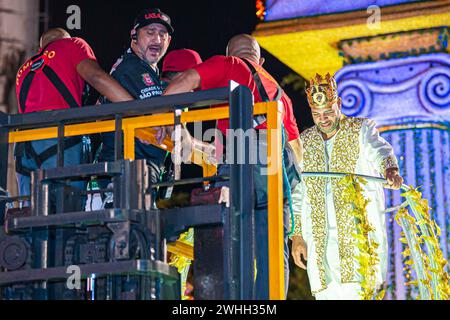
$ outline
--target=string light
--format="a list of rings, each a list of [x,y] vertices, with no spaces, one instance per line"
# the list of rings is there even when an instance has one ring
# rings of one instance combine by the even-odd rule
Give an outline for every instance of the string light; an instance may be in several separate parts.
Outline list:
[[[265,1],[263,0],[257,0],[256,3],[256,15],[260,20],[264,20],[266,13]]]

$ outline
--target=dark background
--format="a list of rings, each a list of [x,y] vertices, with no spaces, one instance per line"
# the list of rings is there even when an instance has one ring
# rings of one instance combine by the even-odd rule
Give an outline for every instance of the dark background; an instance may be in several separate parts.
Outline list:
[[[204,60],[214,55],[225,54],[225,50],[228,40],[233,36],[240,33],[246,33],[251,34],[259,21],[255,14],[255,0],[231,0],[227,1],[211,0],[164,0],[160,1],[142,0],[112,0],[108,1],[100,0],[48,0],[49,18],[49,27],[61,27],[66,28],[66,21],[70,15],[66,13],[68,7],[74,4],[79,6],[81,10],[81,30],[68,30],[72,36],[82,37],[90,44],[103,68],[108,71],[117,59],[129,45],[129,36],[133,21],[138,12],[144,8],[157,7],[170,16],[175,30],[168,51],[183,48],[195,49]],[[294,111],[300,131],[312,125],[312,121],[303,91],[294,91],[291,85],[283,88],[293,101]],[[280,84],[285,76],[294,72],[269,53],[262,48],[262,54],[266,61],[264,66]],[[45,27],[41,23],[41,33]]]
[[[130,31],[132,27],[134,18],[140,10],[150,7],[157,7],[170,16],[175,30],[169,50],[184,48],[195,49],[204,60],[214,55],[223,55],[228,41],[232,36],[242,33],[251,34],[259,22],[255,14],[255,0],[231,0],[227,1],[211,0],[165,0],[161,1],[135,0],[122,1],[118,0],[48,0],[48,27],[61,27],[66,28],[66,21],[70,15],[66,13],[68,7],[74,4],[79,6],[81,10],[81,30],[68,30],[72,36],[82,37],[90,44],[103,68],[108,71],[117,59],[128,48],[130,40]],[[292,86],[287,86],[283,88],[293,101],[294,112],[300,131],[313,125],[304,92],[293,90]],[[306,272],[294,266],[291,257],[290,266],[291,273],[288,299],[312,299],[307,278]],[[266,60],[264,67],[280,84],[284,77],[294,72],[262,48],[262,55]],[[168,206],[185,203],[188,198],[188,190],[175,189],[175,193]],[[196,166],[183,167],[183,178],[195,176],[201,176],[201,169]],[[43,21],[40,28],[42,33],[47,26]],[[45,1],[42,1],[41,9],[45,8]],[[95,101],[95,94],[89,101]]]

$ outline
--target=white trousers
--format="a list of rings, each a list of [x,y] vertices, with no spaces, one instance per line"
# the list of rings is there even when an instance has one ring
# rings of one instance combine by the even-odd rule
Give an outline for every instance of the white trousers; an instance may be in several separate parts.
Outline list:
[[[361,287],[359,283],[341,283],[340,264],[337,232],[335,228],[331,228],[329,231],[329,235],[327,240],[326,255],[324,263],[326,278],[328,284],[326,289],[315,294],[316,300],[360,300],[360,295]]]
[[[315,294],[316,300],[360,300],[359,293],[361,289],[360,284],[356,283],[346,283],[344,284],[340,283],[334,282],[329,283],[326,289],[320,292]]]

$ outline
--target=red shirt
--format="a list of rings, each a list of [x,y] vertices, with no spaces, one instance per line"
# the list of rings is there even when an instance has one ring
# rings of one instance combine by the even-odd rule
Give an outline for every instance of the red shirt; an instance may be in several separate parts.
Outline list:
[[[250,70],[246,64],[238,57],[215,56],[192,68],[199,73],[201,80],[201,90],[225,87],[229,86],[229,81],[232,80],[240,84],[248,87],[252,92],[256,103],[262,101]],[[290,98],[283,92],[281,99],[284,107],[283,118],[283,122],[286,130],[289,136],[289,141],[295,140],[299,137],[299,133]],[[270,99],[274,99],[277,94],[278,83],[266,70],[259,65],[250,61],[258,72],[264,87]],[[229,119],[218,120],[217,127],[224,135],[229,127]],[[256,128],[263,129],[267,128],[266,122]]]
[[[77,73],[77,65],[85,59],[97,60],[91,48],[86,41],[80,38],[68,38],[54,41],[45,48],[44,57],[46,55],[47,65],[52,68],[68,88],[77,103],[81,106],[82,102],[82,96],[85,84],[85,80]],[[69,108],[69,106],[62,96],[57,90],[44,73],[41,72],[42,68],[37,71],[30,87],[26,103],[26,108],[25,113],[48,110],[65,109]],[[17,100],[20,101],[19,95],[22,84],[25,78],[29,73],[31,68],[32,62],[30,58],[19,70],[16,79],[16,90]],[[22,105],[19,112],[25,107]]]

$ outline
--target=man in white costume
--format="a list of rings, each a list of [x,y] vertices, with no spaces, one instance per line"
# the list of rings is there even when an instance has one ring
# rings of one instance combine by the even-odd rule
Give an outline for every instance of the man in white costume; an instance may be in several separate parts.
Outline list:
[[[340,178],[304,177],[292,193],[295,222],[295,231],[292,237],[292,254],[296,265],[307,270],[312,292],[317,300],[360,299],[361,283],[362,278],[358,271],[356,244],[352,234],[356,233],[355,219],[351,212],[351,205],[344,199],[343,192],[344,186],[339,184]],[[387,187],[398,190],[404,180],[399,176],[397,160],[390,144],[381,137],[373,121],[365,118],[346,117],[341,112],[341,100],[338,96],[336,80],[327,73],[325,79],[318,75],[310,81],[310,87],[306,90],[315,126],[304,131],[301,135],[303,147],[303,158],[300,165],[303,172],[333,172],[361,174],[371,176],[383,176],[388,180]],[[386,277],[388,252],[384,210],[385,208],[383,187],[380,183],[368,182],[363,188],[364,195],[369,201],[367,208],[368,219],[375,230],[368,235],[379,244],[377,251],[379,263],[376,267],[376,287],[381,287]],[[308,263],[306,267],[301,257]]]

